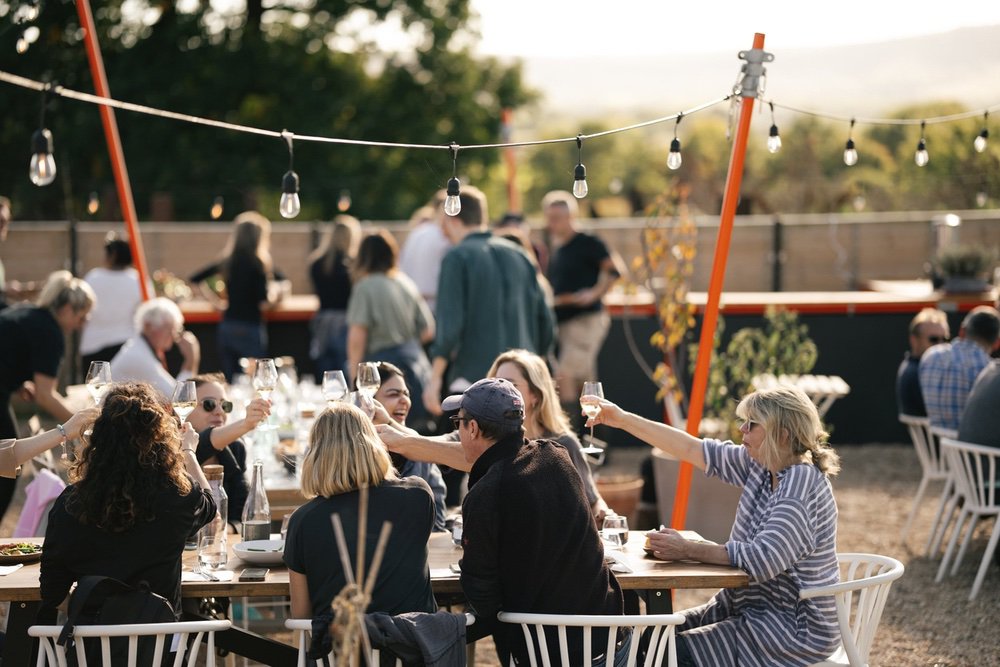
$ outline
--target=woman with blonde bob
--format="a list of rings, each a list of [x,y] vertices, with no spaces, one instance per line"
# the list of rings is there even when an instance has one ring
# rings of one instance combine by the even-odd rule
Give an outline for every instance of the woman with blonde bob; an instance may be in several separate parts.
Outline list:
[[[426,482],[416,477],[397,478],[389,454],[381,443],[372,422],[361,410],[347,403],[334,403],[317,417],[310,434],[310,447],[302,463],[301,490],[310,501],[295,511],[290,518],[283,559],[289,570],[292,617],[313,618],[330,609],[331,602],[346,584],[330,519],[332,514],[339,514],[354,568],[358,528],[359,488],[368,487],[368,513],[366,561],[371,564],[379,532],[384,521],[392,521],[392,530],[367,611],[394,614],[409,612],[434,612],[437,608],[431,589],[427,557],[427,544],[434,521],[434,498]]]
[[[746,588],[721,590],[708,604],[683,612],[687,619],[677,635],[678,666],[739,665],[797,666],[815,664],[830,654],[840,642],[833,597],[799,600],[799,591],[838,582],[836,549],[837,507],[829,480],[839,472],[839,457],[829,445],[815,406],[803,391],[788,386],[749,393],[736,408],[743,444],[696,438],[683,431],[626,412],[613,403],[591,396],[582,401],[601,404],[601,412],[586,424],[604,424],[619,428],[725,482],[743,488],[729,540],[723,545],[687,540],[670,528],[648,533],[648,547],[657,558],[739,566],[749,574],[750,582]]]

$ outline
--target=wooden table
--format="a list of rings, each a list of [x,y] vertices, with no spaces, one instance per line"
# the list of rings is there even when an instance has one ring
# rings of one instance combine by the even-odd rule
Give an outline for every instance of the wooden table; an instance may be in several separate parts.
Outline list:
[[[709,589],[742,587],[748,584],[748,575],[738,568],[681,561],[669,562],[657,560],[643,553],[644,532],[632,531],[624,550],[608,552],[633,572],[615,574],[623,590],[645,595],[648,613],[665,613],[671,609],[670,589]],[[40,599],[39,582],[39,566],[37,562],[26,565],[14,573],[0,578],[0,601],[12,602],[3,657],[3,665],[30,665],[31,643],[27,636],[27,628],[34,623]],[[272,565],[264,582],[238,582],[237,576],[245,567],[260,567],[241,560],[230,549],[230,558],[227,568],[235,572],[234,582],[184,581],[181,588],[183,598],[220,597],[269,597],[290,595],[288,570],[282,565]],[[434,593],[438,596],[453,599],[462,593],[459,575],[450,569],[462,556],[461,549],[453,545],[449,533],[433,533],[428,544],[428,561]],[[295,664],[296,653],[293,648],[234,627],[231,631],[217,635],[217,646],[248,657],[266,657],[265,664]],[[191,571],[197,560],[195,551],[185,551],[183,558],[184,571]],[[42,538],[18,538],[24,541],[42,542]]]

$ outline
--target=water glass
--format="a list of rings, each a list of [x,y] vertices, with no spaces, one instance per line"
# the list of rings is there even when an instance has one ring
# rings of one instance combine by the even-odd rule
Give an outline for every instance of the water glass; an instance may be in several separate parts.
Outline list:
[[[602,531],[602,537],[613,549],[623,549],[628,541],[628,525],[626,517],[613,514],[609,514],[604,519]]]
[[[227,537],[224,531],[216,531],[209,534],[204,534],[199,538],[198,555],[199,566],[203,570],[216,570],[221,569],[228,563],[228,550]]]

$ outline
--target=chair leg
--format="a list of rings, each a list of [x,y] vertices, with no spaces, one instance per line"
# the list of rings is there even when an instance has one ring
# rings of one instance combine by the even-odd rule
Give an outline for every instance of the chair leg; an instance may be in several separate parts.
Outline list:
[[[969,597],[970,601],[974,600],[978,593],[993,559],[993,555],[1000,540],[1000,514],[995,518],[995,524],[978,572]]]
[[[963,559],[969,544],[971,541],[977,524],[980,517],[978,514],[971,514],[969,521],[969,528],[966,533],[958,554],[952,566],[951,575],[954,576],[958,571],[960,564]]]
[[[922,478],[920,483],[907,519],[901,534],[901,541],[905,543],[907,536],[924,493],[928,484],[928,478],[925,474]]]
[[[967,512],[964,508],[960,513],[944,556],[940,564],[937,574],[935,578],[935,582],[940,582],[943,578],[953,553],[959,537],[962,532],[966,517]]]
[[[927,557],[933,557],[937,554],[953,515],[954,509],[957,504],[957,494],[953,493],[954,485],[949,479],[942,493],[937,511],[928,540],[926,552]]]

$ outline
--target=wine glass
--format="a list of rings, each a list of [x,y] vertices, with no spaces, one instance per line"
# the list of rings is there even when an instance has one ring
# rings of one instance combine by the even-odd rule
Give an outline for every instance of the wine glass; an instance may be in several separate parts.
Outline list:
[[[381,381],[376,362],[363,362],[358,365],[356,384],[358,392],[366,396],[367,398],[372,399],[380,387]]]
[[[277,386],[278,378],[278,374],[276,366],[273,359],[269,358],[256,359],[256,363],[252,378],[252,384],[258,396],[259,397],[270,400],[271,395]],[[262,431],[272,430],[276,427],[269,423],[270,419],[261,421],[256,428]]]
[[[584,414],[589,418],[594,418],[600,413],[601,407],[599,402],[582,401],[583,397],[588,396],[595,396],[600,399],[604,398],[603,388],[601,382],[593,381],[588,381],[583,383],[583,388],[581,394],[581,407]],[[594,445],[594,428],[592,424],[590,435],[590,441],[587,447],[582,449],[583,453],[597,455],[603,452],[603,449],[599,448]]]
[[[178,416],[182,427],[190,413],[197,407],[197,392],[195,382],[190,380],[177,382],[172,396],[172,405],[175,412]]]
[[[348,388],[346,379],[342,370],[329,370],[324,372],[322,386],[322,393],[325,400],[329,403],[341,400],[348,394]]]
[[[90,365],[86,378],[86,386],[94,401],[96,406],[100,406],[104,397],[111,387],[112,379],[110,362],[104,361],[93,361]]]

